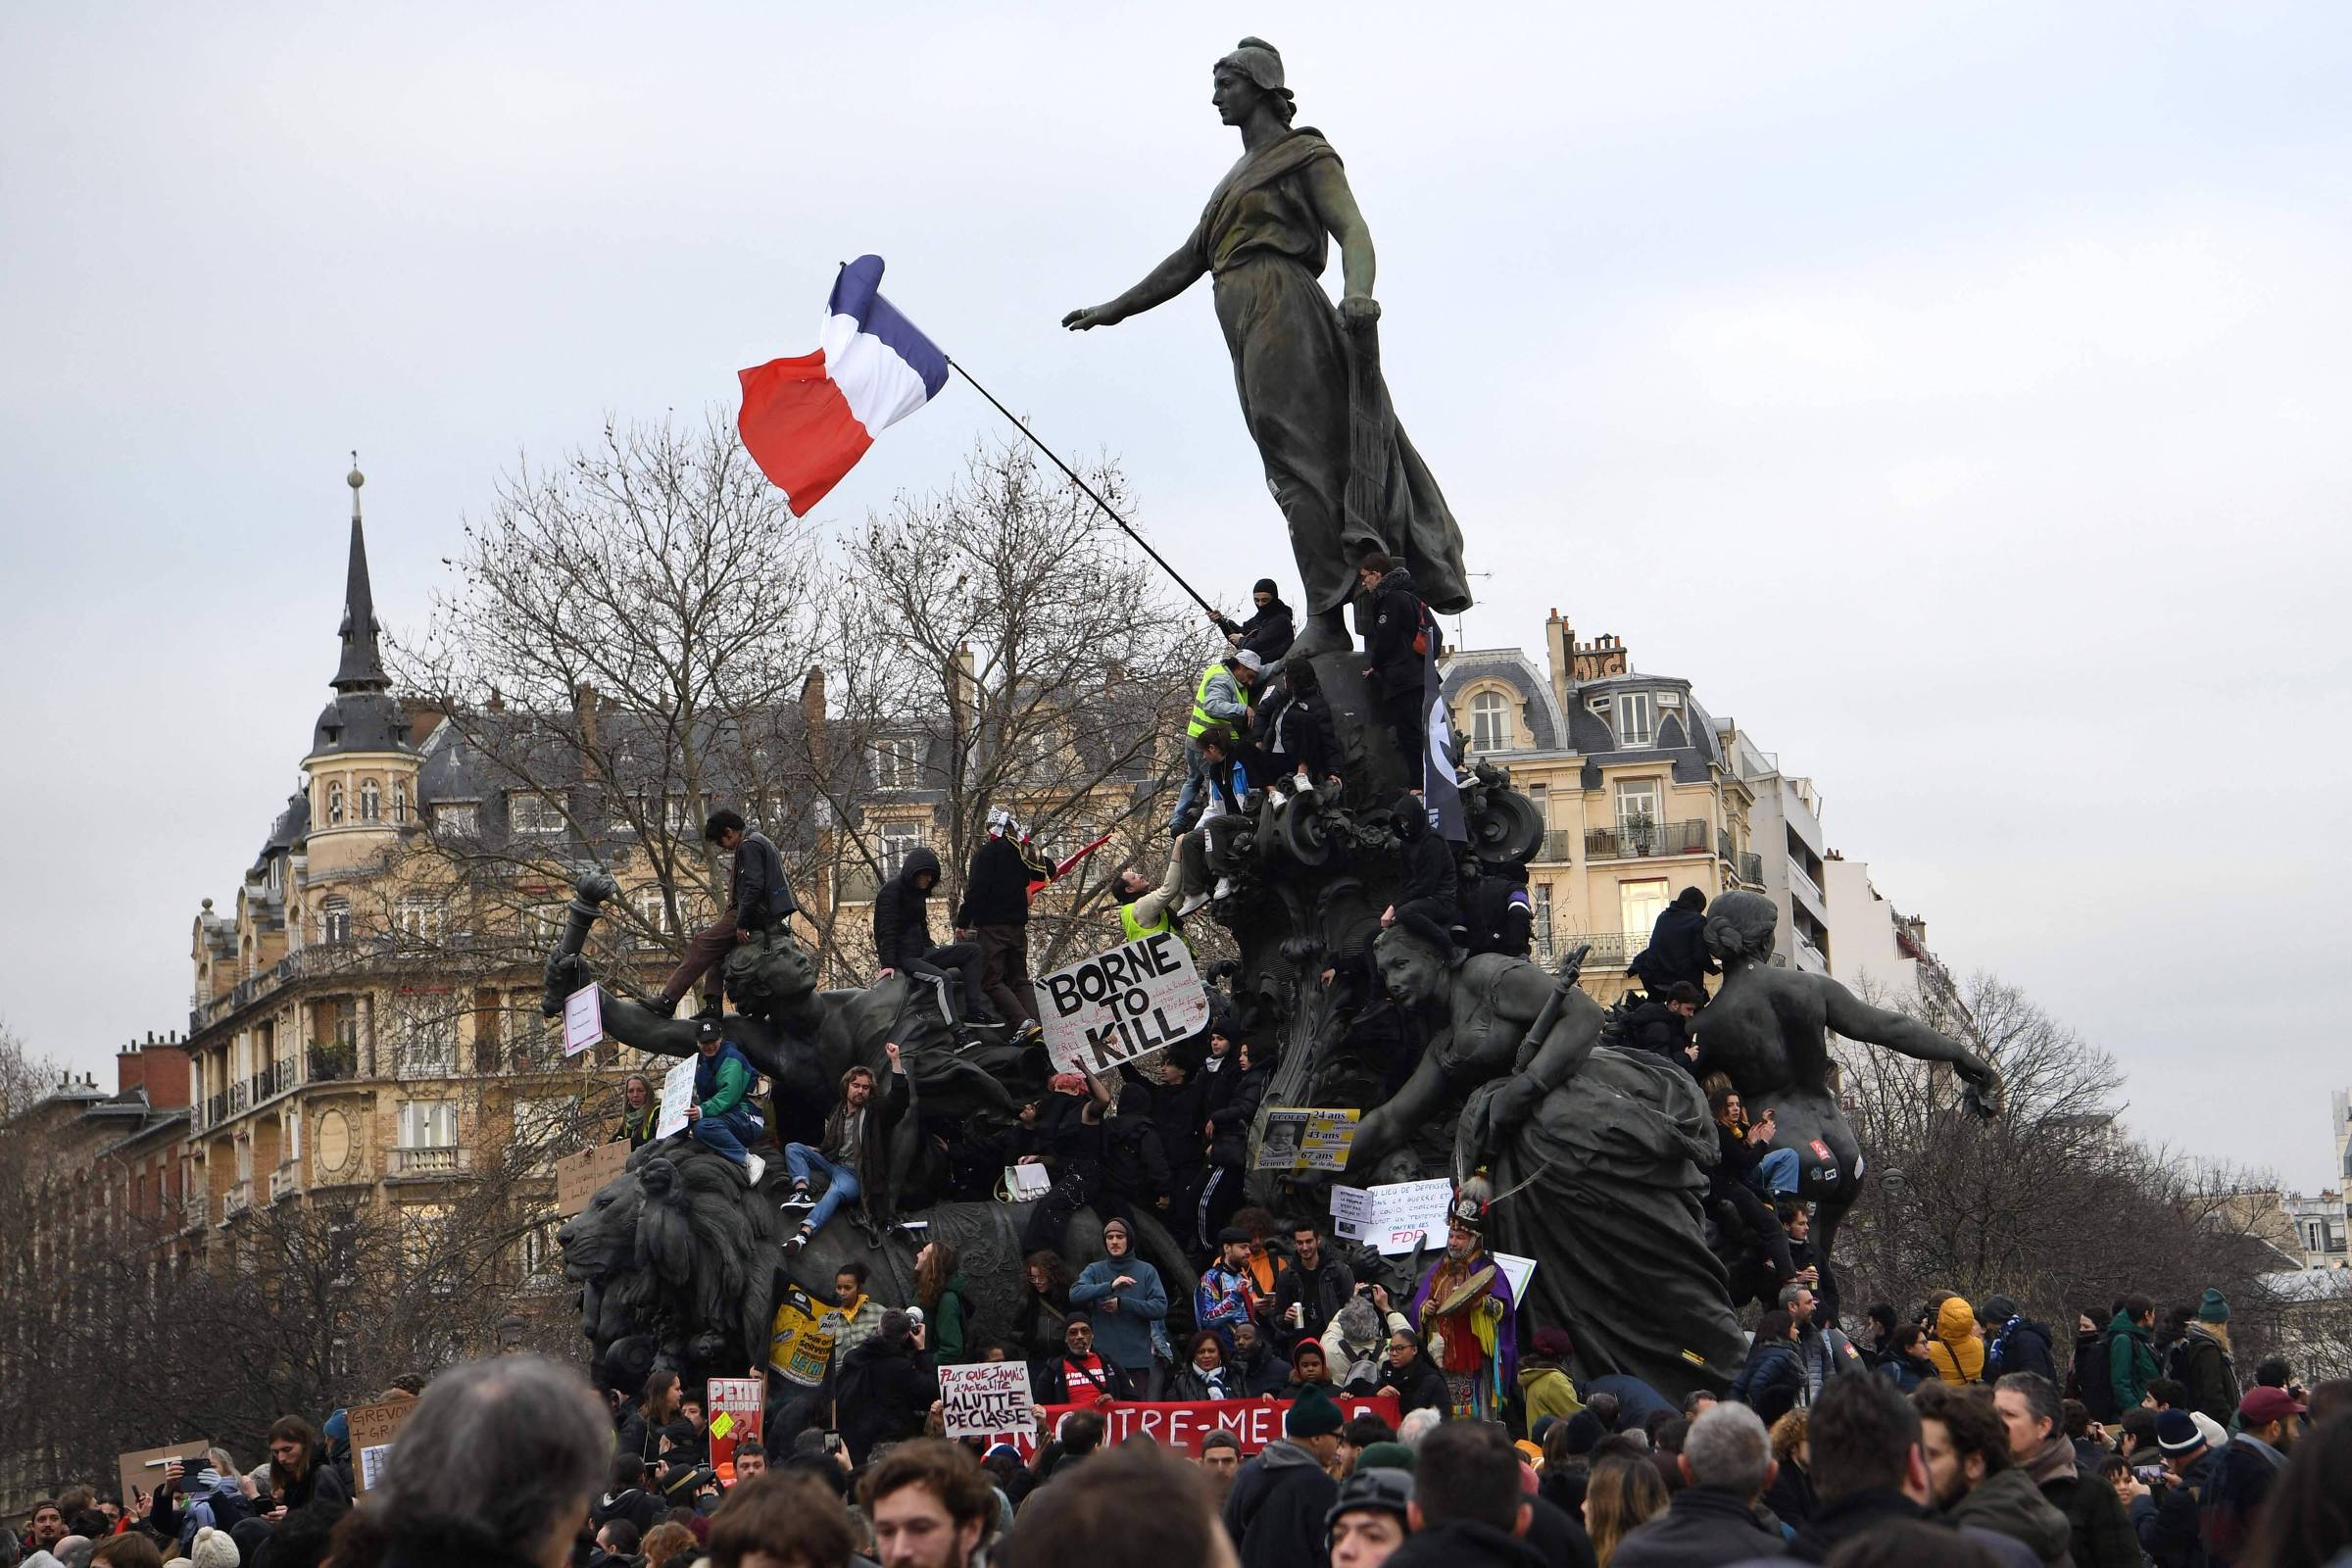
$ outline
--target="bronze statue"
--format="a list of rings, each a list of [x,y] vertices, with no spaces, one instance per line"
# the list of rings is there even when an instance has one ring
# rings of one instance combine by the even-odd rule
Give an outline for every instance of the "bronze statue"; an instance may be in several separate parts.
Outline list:
[[[1814,1202],[1813,1244],[1821,1268],[1822,1320],[1837,1321],[1838,1296],[1831,1252],[1839,1222],[1857,1199],[1864,1169],[1858,1143],[1829,1085],[1828,1031],[1925,1061],[1948,1063],[1968,1086],[1965,1100],[1979,1114],[1997,1114],[2001,1092],[1996,1070],[1967,1049],[1916,1020],[1862,1003],[1831,976],[1772,965],[1776,906],[1763,895],[1736,890],[1719,895],[1709,906],[1703,938],[1725,972],[1721,988],[1695,1019],[1699,1073],[1724,1072],[1753,1115],[1771,1107],[1779,1127],[1772,1147],[1795,1152],[1799,1167],[1797,1197]]]
[[[1287,521],[1311,618],[1292,657],[1311,657],[1348,646],[1340,612],[1355,591],[1354,563],[1375,551],[1406,564],[1419,594],[1434,610],[1450,613],[1469,607],[1459,530],[1437,483],[1395,418],[1377,371],[1374,246],[1338,156],[1318,130],[1291,125],[1296,109],[1278,51],[1260,39],[1247,38],[1214,66],[1212,99],[1224,122],[1240,128],[1245,154],[1216,186],[1193,234],[1140,282],[1108,303],[1068,313],[1062,323],[1075,331],[1109,325],[1174,299],[1205,272],[1212,275],[1216,313],[1234,362],[1237,390],[1271,490]],[[1345,295],[1336,311],[1318,279],[1327,263],[1327,239],[1340,246]]]
[[[1427,1174],[1392,1166],[1394,1151],[1423,1128],[1450,1131],[1450,1173],[1458,1184],[1484,1168],[1495,1193],[1487,1233],[1494,1250],[1534,1258],[1539,1266],[1520,1303],[1536,1321],[1567,1327],[1583,1373],[1626,1372],[1670,1395],[1728,1384],[1746,1348],[1728,1300],[1724,1268],[1706,1246],[1700,1200],[1717,1149],[1704,1102],[1688,1071],[1651,1054],[1600,1045],[1603,1011],[1576,985],[1578,956],[1554,975],[1524,958],[1479,954],[1457,962],[1403,927],[1391,927],[1375,943],[1379,973],[1396,1002],[1422,1014],[1431,1027],[1425,1055],[1405,1087],[1360,1122],[1346,1180],[1355,1183]]]

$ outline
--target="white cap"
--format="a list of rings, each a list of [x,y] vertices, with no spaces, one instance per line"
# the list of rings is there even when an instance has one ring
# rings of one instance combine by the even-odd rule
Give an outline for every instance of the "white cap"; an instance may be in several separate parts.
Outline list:
[[[1255,651],[1244,649],[1237,654],[1233,662],[1253,673],[1261,673],[1263,669],[1263,661]]]

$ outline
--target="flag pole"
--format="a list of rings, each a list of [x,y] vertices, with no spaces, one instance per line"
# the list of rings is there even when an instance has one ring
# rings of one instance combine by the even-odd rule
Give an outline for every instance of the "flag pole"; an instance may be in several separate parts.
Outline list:
[[[948,365],[1012,424],[1034,446],[1052,462],[1159,566],[1201,609],[1220,621],[1225,617],[1204,599],[1090,485],[1058,455],[1035,436],[1024,421],[1014,415],[953,358],[947,358]]]

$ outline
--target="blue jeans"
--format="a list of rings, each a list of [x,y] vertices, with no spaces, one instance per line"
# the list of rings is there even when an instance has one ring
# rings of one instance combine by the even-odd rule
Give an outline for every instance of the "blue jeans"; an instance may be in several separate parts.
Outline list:
[[[749,1154],[745,1144],[761,1130],[760,1120],[747,1108],[739,1106],[721,1115],[703,1115],[692,1123],[692,1135],[695,1140],[714,1150],[739,1165],[748,1165]]]
[[[1798,1156],[1794,1150],[1781,1149],[1768,1152],[1758,1164],[1757,1173],[1769,1195],[1776,1197],[1796,1192],[1798,1185]]]
[[[1197,801],[1208,786],[1205,760],[1197,743],[1188,740],[1186,747],[1186,775],[1168,823],[1171,830],[1186,829],[1191,825]]]
[[[795,1183],[808,1182],[817,1169],[825,1172],[828,1185],[805,1223],[811,1234],[820,1230],[844,1204],[857,1199],[862,1192],[855,1171],[825,1158],[817,1150],[795,1142],[787,1146],[785,1152],[787,1166]]]

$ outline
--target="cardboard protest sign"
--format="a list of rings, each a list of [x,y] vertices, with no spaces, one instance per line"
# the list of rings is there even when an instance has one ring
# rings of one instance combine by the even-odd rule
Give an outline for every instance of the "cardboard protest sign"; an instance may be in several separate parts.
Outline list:
[[[656,1137],[666,1137],[685,1130],[688,1124],[686,1113],[688,1106],[695,1102],[694,1089],[696,1069],[700,1054],[677,1062],[664,1076],[661,1090],[660,1112],[655,1131]]]
[[[1284,1435],[1283,1419],[1294,1400],[1235,1399],[1200,1401],[1112,1401],[1102,1405],[1074,1403],[1043,1406],[1040,1411],[1050,1432],[1058,1428],[1060,1421],[1081,1409],[1095,1409],[1105,1418],[1104,1446],[1113,1446],[1139,1433],[1187,1456],[1197,1453],[1200,1438],[1212,1430],[1232,1431],[1245,1455],[1255,1453]],[[1378,1415],[1393,1427],[1402,1420],[1398,1399],[1384,1396],[1335,1396],[1333,1400],[1346,1420],[1366,1412]],[[1010,1436],[1025,1460],[1036,1451],[1037,1443],[1034,1429]]]
[[[1360,1112],[1350,1109],[1275,1106],[1264,1111],[1264,1130],[1253,1168],[1264,1170],[1344,1170]]]
[[[723,1475],[730,1473],[736,1448],[743,1442],[760,1440],[762,1431],[764,1380],[758,1378],[711,1378],[707,1380],[706,1412],[710,1466]]]
[[[363,1494],[380,1482],[399,1432],[418,1406],[418,1399],[411,1397],[375,1404],[350,1407],[347,1412],[355,1492]]]
[[[601,1004],[601,988],[593,982],[566,997],[564,1013],[564,1054],[569,1057],[600,1044],[604,1037]]]
[[[1334,1186],[1332,1200],[1335,1233],[1345,1239],[1368,1242],[1383,1253],[1393,1255],[1412,1252],[1426,1240],[1432,1245],[1444,1245],[1452,1194],[1451,1184],[1443,1178],[1417,1182],[1389,1184],[1363,1189]]]
[[[1054,1065],[1064,1070],[1105,1073],[1126,1062],[1197,1034],[1209,1020],[1209,1004],[1183,938],[1172,931],[1154,933],[1042,977],[1037,988],[1047,1004],[1041,1009],[1045,1042]]]
[[[824,1320],[835,1315],[797,1285],[786,1284],[772,1321],[769,1369],[787,1381],[808,1389],[821,1386],[831,1360],[836,1330]]]
[[[1036,1408],[1025,1362],[1007,1361],[941,1367],[938,1372],[948,1439],[1016,1437],[1034,1431]]]
[[[630,1151],[626,1142],[612,1142],[594,1146],[557,1160],[554,1166],[557,1184],[557,1210],[560,1217],[570,1217],[583,1211],[599,1190],[621,1173]]]
[[[183,1461],[187,1489],[194,1490],[196,1474],[203,1468],[205,1452],[210,1445],[207,1439],[192,1438],[178,1442],[120,1454],[118,1460],[119,1497],[127,1504],[134,1504],[138,1493],[154,1493],[164,1479],[166,1465],[174,1458]]]

